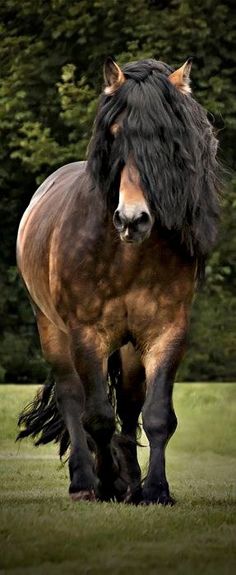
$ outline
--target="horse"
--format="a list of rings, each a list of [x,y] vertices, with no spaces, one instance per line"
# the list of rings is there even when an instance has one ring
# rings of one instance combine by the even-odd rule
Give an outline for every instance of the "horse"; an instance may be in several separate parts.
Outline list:
[[[170,505],[174,503],[165,472],[165,449],[177,426],[172,396],[176,372],[185,351],[192,300],[197,287],[203,277],[206,260],[216,241],[220,207],[220,179],[217,155],[217,139],[205,111],[192,95],[190,85],[190,58],[178,70],[154,58],[132,62],[121,67],[111,57],[104,64],[104,86],[100,99],[86,161],[77,161],[61,167],[46,179],[35,193],[20,223],[17,242],[17,260],[19,270],[34,310],[44,357],[50,367],[49,379],[19,417],[20,430],[18,438],[32,436],[37,446],[52,441],[59,443],[61,458],[69,448],[69,495],[76,501],[116,501],[143,505],[156,504]],[[139,415],[151,449],[146,477],[142,479],[137,454]]]

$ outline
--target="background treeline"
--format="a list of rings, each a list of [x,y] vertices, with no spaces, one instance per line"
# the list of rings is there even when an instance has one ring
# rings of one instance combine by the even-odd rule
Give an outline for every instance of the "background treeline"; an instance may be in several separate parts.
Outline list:
[[[19,220],[34,190],[48,174],[63,164],[84,158],[97,105],[97,97],[102,87],[102,64],[107,55],[114,55],[120,64],[136,59],[155,57],[178,67],[190,55],[194,57],[192,76],[192,89],[199,101],[208,109],[219,136],[221,160],[228,169],[226,188],[222,203],[223,216],[218,245],[207,266],[207,281],[203,292],[198,295],[193,308],[189,350],[178,377],[188,380],[236,380],[234,327],[233,322],[236,309],[235,285],[236,207],[235,191],[236,181],[233,171],[233,158],[236,146],[236,106],[234,89],[236,72],[234,1],[197,0],[6,0],[0,3],[0,186],[1,190],[0,269],[0,381],[38,381],[44,378],[46,368],[42,360],[32,312],[16,271],[15,260],[15,239]]]

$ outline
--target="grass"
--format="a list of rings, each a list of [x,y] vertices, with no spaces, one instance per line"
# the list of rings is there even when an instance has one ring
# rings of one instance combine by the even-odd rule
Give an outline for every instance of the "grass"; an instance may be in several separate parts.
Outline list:
[[[67,496],[68,482],[67,466],[62,466],[58,460],[55,446],[34,448],[29,440],[15,445],[17,413],[35,393],[35,386],[0,386],[1,439],[0,444],[0,475],[1,479],[0,502],[0,574],[28,575],[55,574],[118,575],[134,574],[217,575],[231,574],[236,567],[235,544],[235,516],[236,434],[235,422],[236,410],[236,384],[175,384],[175,406],[179,421],[179,427],[168,448],[167,455],[168,475],[172,492],[178,503],[174,508],[163,508],[159,506],[141,508],[115,504],[72,503]],[[146,447],[140,450],[141,465],[145,468],[148,454]]]

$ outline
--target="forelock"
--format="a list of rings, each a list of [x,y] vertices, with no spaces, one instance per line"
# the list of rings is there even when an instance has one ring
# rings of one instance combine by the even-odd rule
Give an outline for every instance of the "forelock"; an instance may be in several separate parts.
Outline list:
[[[153,59],[146,59],[148,60],[137,61],[126,64],[122,69],[126,78],[135,80],[137,82],[145,81],[147,77],[151,74],[156,73],[160,73],[166,76],[173,72],[173,68],[160,61]]]

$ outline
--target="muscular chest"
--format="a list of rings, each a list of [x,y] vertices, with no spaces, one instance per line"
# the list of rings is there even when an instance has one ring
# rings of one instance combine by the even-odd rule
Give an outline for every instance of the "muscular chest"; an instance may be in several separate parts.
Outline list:
[[[99,336],[105,346],[109,349],[117,348],[129,339],[139,342],[162,329],[163,325],[173,322],[177,309],[182,305],[188,305],[191,298],[193,282],[193,274],[189,266],[183,264],[178,266],[174,259],[169,267],[162,257],[155,257],[153,253],[146,257],[140,257],[132,258],[129,252],[120,257],[114,258],[109,267],[95,267],[93,276],[84,276],[82,283],[78,282],[74,297],[74,320],[82,325],[90,325]]]

